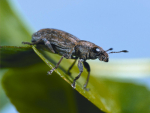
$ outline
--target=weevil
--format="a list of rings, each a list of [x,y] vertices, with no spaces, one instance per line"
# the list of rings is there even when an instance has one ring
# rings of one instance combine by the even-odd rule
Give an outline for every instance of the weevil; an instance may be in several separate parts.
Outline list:
[[[90,41],[81,40],[71,34],[67,33],[67,32],[55,29],[41,29],[33,34],[32,37],[31,43],[29,42],[22,42],[23,44],[27,44],[32,45],[41,44],[48,48],[50,52],[61,55],[62,56],[54,68],[49,71],[48,70],[48,74],[52,74],[54,70],[58,68],[59,65],[64,57],[67,59],[75,59],[75,60],[68,70],[68,74],[78,59],[78,64],[79,72],[78,77],[77,75],[73,81],[72,86],[74,89],[75,87],[75,83],[80,77],[83,71],[83,66],[85,67],[88,73],[87,79],[83,87],[86,91],[88,89],[86,88],[89,80],[90,74],[90,67],[86,60],[93,59],[98,59],[101,61],[107,62],[109,61],[109,57],[107,51],[109,51],[113,49],[111,48],[105,51],[102,47],[98,46],[93,43],[89,42]],[[112,53],[116,53],[125,52],[129,52],[126,50],[121,50],[123,51],[113,52],[109,52]]]

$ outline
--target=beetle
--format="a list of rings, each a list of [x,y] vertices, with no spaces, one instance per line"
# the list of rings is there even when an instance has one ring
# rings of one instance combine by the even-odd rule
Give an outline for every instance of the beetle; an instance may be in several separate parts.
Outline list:
[[[109,61],[109,57],[107,51],[109,51],[113,49],[111,48],[105,51],[104,51],[102,47],[98,46],[93,43],[89,42],[90,41],[81,40],[74,36],[73,35],[61,30],[56,29],[52,29],[46,28],[48,29],[42,29],[36,32],[32,35],[32,39],[30,44],[30,42],[22,42],[23,44],[27,44],[32,45],[41,44],[48,48],[49,52],[50,52],[61,55],[62,56],[61,58],[54,68],[49,71],[48,70],[48,74],[52,74],[54,70],[58,68],[59,65],[64,57],[67,59],[75,59],[75,60],[68,70],[68,73],[70,73],[70,71],[74,65],[78,58],[78,67],[80,72],[79,73],[77,77],[73,80],[72,87],[75,88],[75,83],[80,77],[83,71],[83,66],[85,67],[88,73],[87,79],[83,87],[85,90],[89,90],[86,88],[89,80],[90,72],[90,67],[86,60],[93,59],[98,59],[101,61],[107,62]],[[109,52],[112,53],[116,53],[125,52],[129,52],[126,50],[121,50],[123,51],[113,52]]]

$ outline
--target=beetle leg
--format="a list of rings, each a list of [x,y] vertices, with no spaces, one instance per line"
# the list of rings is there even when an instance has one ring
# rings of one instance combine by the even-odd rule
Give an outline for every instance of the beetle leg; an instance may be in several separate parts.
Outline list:
[[[71,66],[69,68],[67,72],[70,76],[71,75],[70,71],[75,64],[77,60],[76,58],[75,60]]]
[[[22,44],[34,45],[39,43],[41,40],[38,40],[38,41],[30,43],[31,42],[22,42]]]
[[[64,57],[63,55],[61,58],[54,68],[47,72],[48,75],[49,73],[49,75],[53,73],[54,70],[58,68],[59,65]]]
[[[75,84],[76,80],[80,78],[81,74],[83,71],[83,63],[82,65],[83,59],[79,59],[78,62],[78,67],[80,72],[77,77],[75,77],[74,81],[73,79],[72,87],[75,88]]]
[[[70,76],[71,75],[70,71],[75,64],[78,58],[79,57],[71,57],[71,59],[75,59],[75,60],[71,66],[69,68],[67,72]]]
[[[50,50],[50,52],[51,50],[54,54],[55,52],[52,47],[50,41],[49,41],[45,38],[41,39],[43,40],[45,44]]]
[[[90,67],[88,63],[84,61],[83,64],[87,71],[88,71],[88,75],[87,78],[86,83],[85,83],[83,88],[88,91],[89,89],[86,88],[89,80],[90,74]]]
[[[27,42],[22,42],[22,44],[35,45],[33,43]]]

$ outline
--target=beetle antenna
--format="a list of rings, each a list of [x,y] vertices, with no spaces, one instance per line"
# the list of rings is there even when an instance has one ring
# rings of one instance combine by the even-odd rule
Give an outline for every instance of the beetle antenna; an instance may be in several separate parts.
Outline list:
[[[104,52],[106,52],[114,49],[112,48],[109,49]]]
[[[108,54],[113,53],[118,53],[125,52],[129,52],[126,50],[121,50],[123,51],[113,52],[108,53]]]

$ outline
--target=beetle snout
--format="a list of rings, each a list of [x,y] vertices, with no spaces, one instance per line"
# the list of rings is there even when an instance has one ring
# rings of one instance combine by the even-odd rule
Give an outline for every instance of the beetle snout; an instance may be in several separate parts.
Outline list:
[[[109,61],[109,57],[107,57],[103,55],[102,54],[99,58],[100,61],[108,62]]]
[[[109,57],[107,53],[104,51],[103,54],[100,54],[99,59],[101,61],[108,62],[109,61]]]
[[[109,60],[109,58],[105,58],[107,59],[103,62],[108,62]]]

